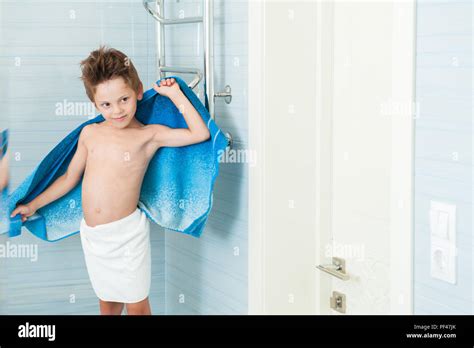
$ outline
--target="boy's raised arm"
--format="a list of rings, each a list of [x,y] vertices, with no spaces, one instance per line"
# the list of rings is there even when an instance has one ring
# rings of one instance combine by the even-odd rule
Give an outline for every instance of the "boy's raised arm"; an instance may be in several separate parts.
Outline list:
[[[76,151],[70,163],[66,172],[58,178],[43,192],[30,202],[24,205],[21,204],[16,207],[11,214],[11,218],[19,213],[22,217],[22,221],[25,221],[27,217],[32,215],[40,208],[63,196],[73,188],[74,188],[81,178],[85,169],[87,157],[87,149],[84,143],[87,131],[87,126],[83,128],[80,134]]]
[[[162,80],[159,87],[155,84],[154,88],[157,92],[170,98],[170,99],[180,111],[185,119],[188,128],[172,128],[162,125],[153,125],[155,132],[154,139],[160,146],[173,147],[185,146],[207,140],[210,136],[209,130],[200,115],[188,99],[180,89],[177,82],[172,78],[168,79]]]

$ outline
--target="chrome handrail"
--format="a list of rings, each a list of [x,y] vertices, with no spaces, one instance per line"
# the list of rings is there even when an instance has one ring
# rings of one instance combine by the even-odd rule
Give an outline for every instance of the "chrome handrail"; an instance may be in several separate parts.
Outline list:
[[[206,93],[208,97],[208,105],[209,113],[212,119],[215,120],[214,91],[214,76],[213,72],[214,62],[214,47],[213,24],[213,8],[211,0],[204,0],[204,33],[205,37],[204,54],[204,63],[205,83]]]
[[[165,78],[164,72],[174,72],[195,74],[196,76],[188,85],[192,90],[197,86],[204,76],[205,80],[205,92],[208,98],[208,109],[211,119],[215,120],[215,97],[224,97],[226,103],[230,103],[232,99],[231,88],[227,84],[224,91],[217,93],[214,92],[214,74],[213,70],[214,64],[214,29],[213,0],[204,0],[204,12],[202,17],[193,17],[174,19],[166,19],[164,16],[164,8],[163,4],[164,0],[143,0],[143,5],[148,12],[160,23],[157,26],[157,41],[158,73],[160,79]],[[164,25],[173,24],[198,23],[203,22],[204,32],[204,74],[200,69],[192,68],[184,68],[165,66]],[[231,134],[227,132],[225,135],[229,142],[229,147],[232,148],[233,140]],[[155,4],[156,10],[150,7],[151,2]]]
[[[194,89],[201,80],[203,75],[200,69],[192,68],[175,67],[167,66],[163,66],[159,69],[163,72],[171,72],[184,73],[195,74],[196,76],[193,81],[192,81],[187,85],[192,89]]]
[[[149,8],[149,3],[156,3],[156,0],[143,0],[143,4],[146,10],[159,22],[166,25],[169,24],[177,24],[194,23],[203,22],[203,17],[191,17],[185,18],[171,19],[167,19],[162,16],[161,15],[161,10],[160,6],[158,6],[158,10],[156,11],[150,7]]]
[[[164,29],[164,25],[171,24],[194,23],[199,19],[198,22],[203,22],[203,17],[190,17],[186,19],[174,19],[170,20],[163,18],[162,13],[164,13],[163,6],[163,0],[143,0],[142,3],[145,8],[159,23],[156,28],[157,40],[158,74],[160,79],[165,78],[165,72],[172,72],[192,74],[196,75],[194,79],[188,84],[188,88],[194,89],[199,83],[202,80],[203,76],[201,69],[166,66],[165,61]],[[151,2],[156,5],[157,10],[152,9],[150,6]],[[187,21],[191,19],[191,23]]]

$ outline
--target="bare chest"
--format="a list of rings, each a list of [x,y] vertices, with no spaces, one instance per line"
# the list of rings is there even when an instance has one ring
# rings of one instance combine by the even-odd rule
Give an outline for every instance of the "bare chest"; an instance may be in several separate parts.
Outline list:
[[[119,166],[143,166],[148,160],[146,149],[147,144],[145,140],[133,134],[131,135],[127,134],[122,136],[102,136],[90,141],[87,147],[88,149],[88,158],[86,162],[104,166],[108,165]]]

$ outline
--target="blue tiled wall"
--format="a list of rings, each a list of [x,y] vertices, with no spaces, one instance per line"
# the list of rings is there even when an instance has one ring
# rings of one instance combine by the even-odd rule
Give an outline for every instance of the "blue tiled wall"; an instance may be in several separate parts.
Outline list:
[[[456,0],[442,1],[425,0],[417,2],[416,65],[416,99],[419,104],[419,116],[416,121],[415,138],[415,184],[414,313],[419,314],[473,314],[474,287],[473,282],[473,226],[472,222],[473,202],[473,149],[472,145],[473,129],[473,54],[473,1]],[[456,235],[458,255],[457,260],[457,281],[455,285],[430,277],[430,237],[429,212],[431,200],[445,202],[456,206]]]
[[[248,204],[248,180],[247,163],[222,163],[215,186],[213,207],[205,231],[199,240],[193,239],[181,234],[171,233],[166,234],[166,313],[171,314],[247,314]],[[215,90],[220,92],[227,84],[231,86],[233,98],[231,104],[226,104],[221,98],[216,98],[216,122],[224,132],[230,131],[236,140],[235,150],[245,149],[247,144],[247,99],[246,94],[247,82],[247,1],[226,0],[214,1]],[[181,66],[203,67],[202,24],[186,24],[166,28],[166,40],[167,64]],[[195,0],[187,1],[168,1],[165,10],[166,17],[192,16],[202,15],[203,8],[202,1]],[[202,96],[203,87],[202,82],[196,92]]]

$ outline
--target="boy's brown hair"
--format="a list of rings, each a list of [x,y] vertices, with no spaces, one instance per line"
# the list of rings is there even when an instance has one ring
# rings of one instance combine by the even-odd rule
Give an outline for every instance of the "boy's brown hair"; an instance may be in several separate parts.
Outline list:
[[[92,51],[89,56],[80,63],[82,72],[81,80],[84,82],[86,93],[90,100],[94,103],[94,97],[97,85],[101,83],[118,77],[122,77],[127,85],[131,88],[138,94],[141,84],[138,74],[131,60],[122,52],[118,50],[104,46],[100,46],[99,49]]]

